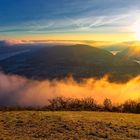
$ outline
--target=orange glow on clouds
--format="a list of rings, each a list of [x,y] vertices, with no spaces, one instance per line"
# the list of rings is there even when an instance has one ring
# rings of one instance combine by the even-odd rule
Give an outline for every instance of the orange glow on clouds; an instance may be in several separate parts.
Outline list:
[[[140,77],[135,78],[124,84],[112,83],[109,82],[106,77],[103,78],[99,80],[91,79],[84,80],[84,82],[82,83],[78,83],[71,78],[69,78],[62,80],[56,81],[58,80],[48,81],[50,80],[40,81],[32,81],[22,77],[6,75],[1,73],[0,76],[0,99],[4,97],[6,103],[9,103],[9,100],[12,100],[15,104],[24,105],[38,105],[43,106],[41,105],[46,105],[48,100],[49,99],[61,96],[65,97],[78,98],[94,97],[100,104],[105,98],[109,98],[115,103],[120,103],[125,101],[129,99],[140,99]]]

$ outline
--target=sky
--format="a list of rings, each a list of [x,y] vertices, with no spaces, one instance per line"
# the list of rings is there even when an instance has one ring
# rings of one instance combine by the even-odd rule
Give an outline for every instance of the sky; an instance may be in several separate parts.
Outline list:
[[[140,40],[140,0],[0,0],[0,40],[7,39],[13,39],[36,40],[86,40],[109,41],[125,41]]]

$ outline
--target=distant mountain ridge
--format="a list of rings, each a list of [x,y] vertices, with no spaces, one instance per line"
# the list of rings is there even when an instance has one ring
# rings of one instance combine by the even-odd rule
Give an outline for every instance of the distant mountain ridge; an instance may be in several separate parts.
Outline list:
[[[140,59],[140,49],[137,47],[133,47],[131,48],[131,47],[124,50],[123,51],[118,53],[117,56],[121,58],[122,59],[129,60],[127,59],[132,60],[139,63]]]
[[[122,60],[120,56],[117,55],[115,56],[108,51],[99,48],[93,47],[86,45],[76,44],[78,45],[57,45],[49,47],[38,47],[40,46],[29,47],[29,50],[29,51],[14,55],[9,58],[0,61],[0,66],[3,70],[4,72],[9,73],[21,75],[28,77],[28,78],[39,79],[39,80],[44,79],[63,78],[69,75],[72,75],[75,79],[88,78],[94,77],[99,78],[103,77],[105,75],[109,74],[111,78],[109,78],[113,81],[126,81],[132,77],[136,76],[136,75],[140,74],[140,65],[137,63],[129,59],[125,60],[127,59]],[[22,49],[23,49],[27,48],[28,48],[27,46],[24,48],[22,45]]]

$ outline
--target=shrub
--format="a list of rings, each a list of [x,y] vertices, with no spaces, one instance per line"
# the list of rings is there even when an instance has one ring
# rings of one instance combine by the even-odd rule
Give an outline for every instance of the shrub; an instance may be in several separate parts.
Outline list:
[[[80,99],[68,98],[59,97],[49,100],[49,104],[48,108],[51,110],[74,110],[72,111],[76,110],[74,111],[78,110],[76,111],[80,110],[78,111],[87,110],[91,111],[93,110],[97,110],[97,105],[96,101],[92,98],[88,98]]]
[[[103,103],[104,107],[104,109],[108,111],[112,111],[113,105],[112,107],[112,103],[110,99],[106,98]]]
[[[113,105],[111,100],[107,98],[104,100],[103,105],[98,105],[94,98],[85,98],[81,99],[75,98],[71,98],[57,97],[49,100],[49,104],[45,106],[41,107],[37,107],[24,106],[26,107],[21,106],[5,107],[0,107],[0,111],[14,111],[18,110],[21,111],[28,110],[32,111],[33,110],[38,111],[42,110],[43,111],[102,111],[119,112],[136,113],[140,113],[140,100],[138,101],[133,100],[129,100],[123,103],[124,104],[117,105]]]
[[[130,100],[126,101],[123,105],[123,112],[136,113],[140,113],[140,102],[132,100]]]

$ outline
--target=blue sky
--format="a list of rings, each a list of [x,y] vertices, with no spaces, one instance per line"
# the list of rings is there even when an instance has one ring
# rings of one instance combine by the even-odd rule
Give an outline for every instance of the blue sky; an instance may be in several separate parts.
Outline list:
[[[64,34],[82,34],[87,33],[85,34],[110,33],[119,33],[134,32],[131,28],[135,23],[139,24],[140,16],[140,0],[0,0],[0,37],[5,36],[14,36],[30,34],[30,35],[37,34],[43,35],[48,34],[57,34],[55,35]]]

